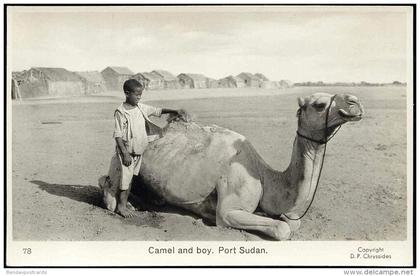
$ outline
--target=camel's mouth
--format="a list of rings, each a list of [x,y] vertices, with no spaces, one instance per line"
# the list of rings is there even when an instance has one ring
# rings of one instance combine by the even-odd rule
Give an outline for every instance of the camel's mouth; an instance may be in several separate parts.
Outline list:
[[[335,98],[336,104],[336,106],[338,110],[338,114],[345,122],[350,121],[357,121],[361,120],[364,113],[364,110],[362,105],[356,96],[349,95],[343,94],[345,95],[339,95]]]
[[[347,112],[347,111],[343,109],[339,109],[339,114],[347,121],[358,121],[362,119],[363,112],[362,111],[356,112],[358,113],[351,111],[352,112]]]

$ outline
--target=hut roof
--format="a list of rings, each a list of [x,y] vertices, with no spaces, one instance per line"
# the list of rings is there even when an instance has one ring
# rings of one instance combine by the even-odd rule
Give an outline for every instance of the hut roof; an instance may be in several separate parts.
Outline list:
[[[67,70],[63,68],[56,68],[38,67],[34,67],[29,70],[35,70],[43,73],[44,76],[48,79],[54,81],[80,81],[80,77],[74,73]]]
[[[162,79],[162,77],[155,73],[151,72],[141,72],[143,73],[138,73],[144,76],[146,78],[150,80],[158,80]],[[137,73],[136,75],[138,75]]]
[[[255,76],[263,81],[269,81],[269,80],[266,76],[261,73],[258,73],[254,74]]]
[[[23,79],[24,77],[24,72],[18,71],[13,71],[12,74],[12,78],[17,79]]]
[[[240,79],[242,75],[243,76],[250,78],[250,79],[259,80],[259,78],[251,73],[247,72],[243,72],[241,73],[236,77],[240,77]]]
[[[151,73],[155,73],[159,75],[166,81],[173,81],[178,79],[173,75],[173,74],[168,71],[162,70],[155,70]]]
[[[185,75],[189,77],[194,80],[199,81],[206,81],[208,78],[205,76],[201,74],[187,73],[182,73]]]
[[[239,77],[230,75],[231,76],[228,76],[220,80],[232,81],[238,83],[244,83],[244,79],[243,79]]]
[[[126,67],[112,66],[108,66],[110,67],[106,67],[112,69],[112,70],[121,75],[132,75],[134,74],[131,70]]]
[[[237,82],[243,82],[245,81],[241,78],[236,76],[232,76],[233,79]]]
[[[97,71],[82,71],[78,72],[74,72],[82,78],[90,82],[97,83],[104,82],[104,80],[101,73]]]

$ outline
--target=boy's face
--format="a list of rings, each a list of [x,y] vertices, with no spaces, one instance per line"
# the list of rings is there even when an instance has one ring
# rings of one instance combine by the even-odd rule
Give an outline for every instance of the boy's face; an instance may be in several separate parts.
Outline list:
[[[129,104],[133,105],[137,105],[141,98],[143,91],[142,87],[136,87],[133,92],[126,92],[126,99]]]

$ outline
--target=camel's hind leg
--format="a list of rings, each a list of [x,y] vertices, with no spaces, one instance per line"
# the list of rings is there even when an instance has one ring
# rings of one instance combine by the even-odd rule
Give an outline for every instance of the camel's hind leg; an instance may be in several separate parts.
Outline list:
[[[206,197],[204,201],[197,203],[182,204],[178,206],[185,209],[186,209],[190,211],[203,218],[206,222],[207,223],[212,225],[216,225],[216,217],[217,197],[217,193],[216,188],[211,194]]]
[[[255,230],[263,233],[277,240],[286,240],[290,238],[291,231],[289,226],[286,222],[256,215],[253,213],[258,205],[262,189],[261,183],[256,179],[250,177],[242,171],[242,167],[238,166],[233,166],[229,176],[225,178],[221,178],[217,186],[218,197],[216,215],[216,224],[219,226],[224,226],[248,230]]]

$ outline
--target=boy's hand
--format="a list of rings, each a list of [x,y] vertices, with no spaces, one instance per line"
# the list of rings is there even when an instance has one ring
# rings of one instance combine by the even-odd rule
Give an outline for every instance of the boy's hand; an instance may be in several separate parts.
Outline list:
[[[179,109],[178,111],[177,109],[177,114],[180,119],[186,122],[190,122],[192,119],[190,115],[191,114],[189,114],[183,109]]]
[[[123,165],[128,166],[130,166],[132,162],[132,158],[130,154],[126,153],[124,153],[123,156],[122,161]]]

